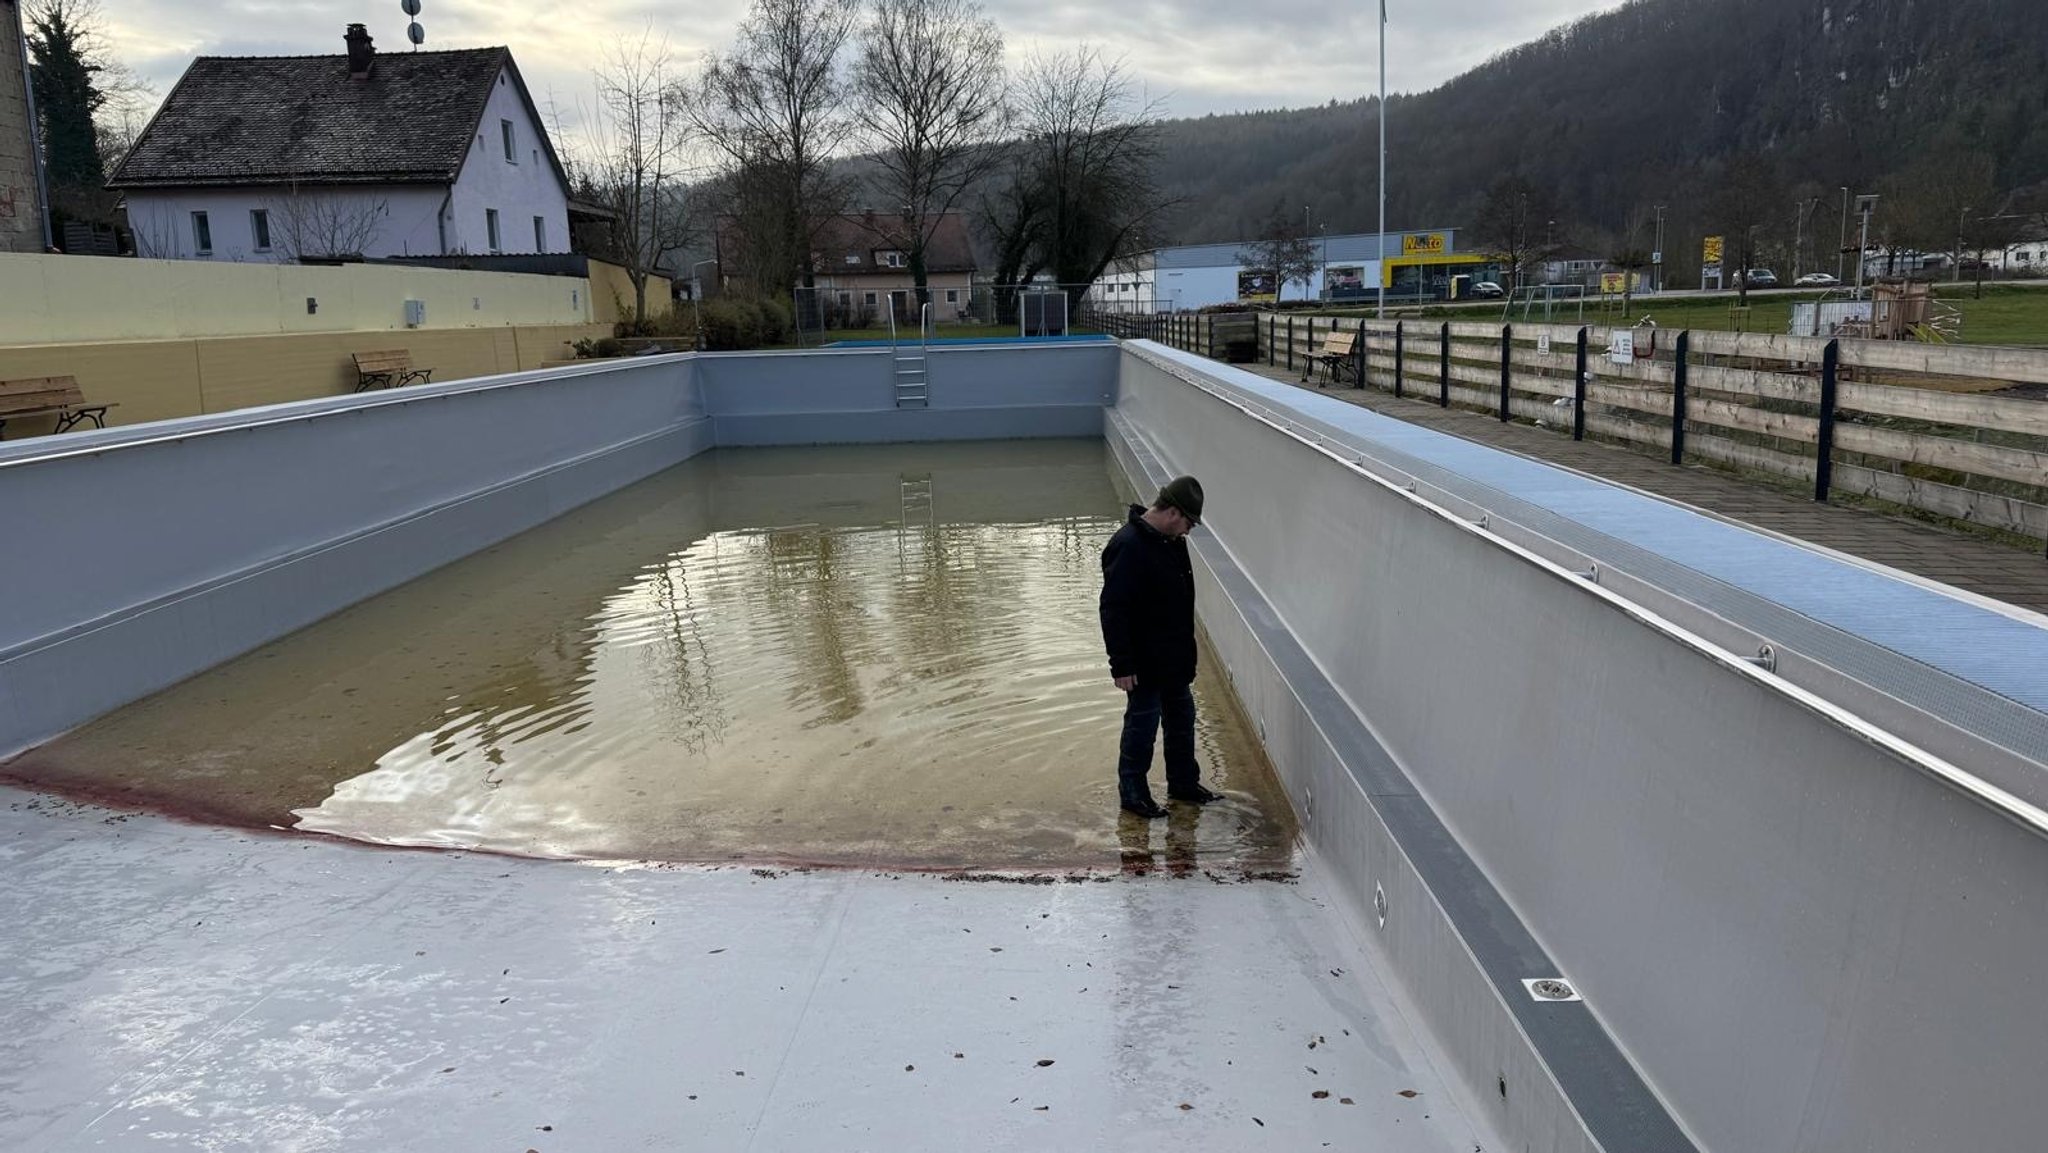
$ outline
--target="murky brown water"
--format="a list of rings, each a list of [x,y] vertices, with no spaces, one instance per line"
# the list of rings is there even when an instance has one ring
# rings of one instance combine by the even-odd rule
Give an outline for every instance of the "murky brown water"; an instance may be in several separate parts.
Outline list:
[[[117,712],[3,767],[14,778],[229,822],[311,830],[386,844],[480,848],[547,857],[788,860],[896,866],[1015,868],[1114,864],[1155,854],[1166,863],[1266,867],[1287,861],[1295,829],[1287,802],[1219,677],[1206,671],[1196,687],[1205,778],[1231,799],[1150,825],[1118,816],[1113,769],[1123,697],[1110,685],[1096,621],[1099,549],[1123,517],[1099,441],[723,451],[711,453]]]

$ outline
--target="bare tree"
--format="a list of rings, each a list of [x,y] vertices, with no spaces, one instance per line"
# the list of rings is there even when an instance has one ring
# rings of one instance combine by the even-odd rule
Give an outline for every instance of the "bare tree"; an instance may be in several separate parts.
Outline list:
[[[1746,307],[1749,288],[1749,271],[1755,265],[1759,244],[1759,233],[1768,223],[1783,201],[1778,173],[1769,160],[1757,153],[1740,153],[1730,158],[1722,172],[1714,192],[1711,214],[1735,254],[1738,275],[1738,301]]]
[[[1510,293],[1521,287],[1531,268],[1552,258],[1559,249],[1554,210],[1547,195],[1523,176],[1513,174],[1494,183],[1473,222],[1473,233],[1486,252],[1501,263]]]
[[[1104,59],[1096,49],[1084,44],[1069,52],[1032,58],[1022,77],[1018,127],[1026,158],[1017,175],[1027,184],[1012,200],[1040,215],[1042,265],[1062,284],[1091,284],[1112,261],[1141,252],[1155,242],[1165,215],[1177,202],[1160,192],[1153,176],[1159,145],[1159,103],[1140,104],[1123,63]]]
[[[856,120],[841,59],[858,20],[858,0],[754,0],[731,51],[707,59],[698,100],[690,108],[697,127],[721,157],[728,193],[737,198],[734,215],[759,276],[756,289],[782,297],[795,285],[814,283],[814,240],[834,215],[844,210],[852,188],[848,179],[829,165],[853,134]]]
[[[268,202],[273,245],[290,259],[302,261],[360,258],[378,234],[388,213],[386,201],[347,191],[310,189],[294,184]]]
[[[985,185],[978,198],[976,220],[996,259],[992,275],[995,297],[995,320],[1001,324],[1014,323],[1017,286],[1031,282],[1045,266],[1047,246],[1048,199],[1033,157],[1022,145],[1006,148],[1001,172]]]
[[[1318,265],[1316,245],[1296,226],[1293,214],[1277,202],[1259,233],[1259,238],[1236,255],[1240,265],[1248,268],[1270,271],[1275,277],[1276,301],[1283,297],[1287,284],[1302,283],[1306,300]]]
[[[647,284],[664,268],[668,259],[688,245],[700,234],[691,191],[689,89],[676,72],[666,37],[656,39],[648,29],[637,42],[615,46],[609,59],[595,71],[597,105],[569,166],[573,194],[604,209],[607,219],[582,235],[593,255],[623,266],[634,289],[634,325],[641,329],[648,323]]]
[[[1623,233],[1607,260],[1623,275],[1622,313],[1625,318],[1631,310],[1633,293],[1638,275],[1652,264],[1651,239],[1655,224],[1655,209],[1639,206],[1631,212]]]
[[[863,32],[852,79],[868,116],[860,137],[881,167],[886,206],[900,208],[900,234],[920,304],[930,302],[926,253],[938,226],[967,190],[987,175],[1001,159],[995,144],[1006,127],[1002,35],[977,0],[878,0]]]

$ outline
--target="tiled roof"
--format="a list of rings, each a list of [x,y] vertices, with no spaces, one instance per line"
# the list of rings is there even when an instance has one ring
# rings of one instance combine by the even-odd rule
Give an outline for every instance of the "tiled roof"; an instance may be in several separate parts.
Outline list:
[[[838,215],[821,220],[813,238],[819,276],[907,275],[908,267],[894,268],[877,263],[878,253],[908,249],[900,218],[889,214],[867,212]],[[965,213],[949,212],[938,218],[926,248],[928,274],[974,272],[977,266]],[[724,260],[738,262],[746,239],[737,219],[728,215],[718,220],[718,241]]]
[[[309,183],[448,183],[457,176],[501,68],[518,79],[508,48],[495,47],[449,51],[378,53],[367,79],[352,80],[346,55],[283,57],[200,57],[194,60],[110,181],[113,188]]]

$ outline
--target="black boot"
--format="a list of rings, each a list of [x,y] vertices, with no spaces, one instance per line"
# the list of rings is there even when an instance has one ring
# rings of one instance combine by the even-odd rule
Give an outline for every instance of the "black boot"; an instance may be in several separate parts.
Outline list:
[[[1167,816],[1167,811],[1148,796],[1122,800],[1121,807],[1124,811],[1148,820],[1161,818]]]

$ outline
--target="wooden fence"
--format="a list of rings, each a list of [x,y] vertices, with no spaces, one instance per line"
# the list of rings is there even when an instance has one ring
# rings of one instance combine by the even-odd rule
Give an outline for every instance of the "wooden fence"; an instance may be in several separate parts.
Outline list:
[[[1215,324],[1254,326],[1259,363],[1298,372],[1331,331],[1364,331],[1357,353],[1365,386],[1540,424],[1581,439],[1589,434],[1683,462],[1697,461],[1809,484],[1817,500],[1848,493],[2028,537],[2048,540],[2048,399],[2013,394],[2012,386],[2048,386],[2048,353],[2033,350],[1704,331],[1427,321],[1375,321],[1356,318],[1264,313],[1130,317],[1127,333],[1220,357]],[[1632,360],[1609,355],[1618,333],[1636,345]],[[1986,394],[1992,384],[2008,395]]]

